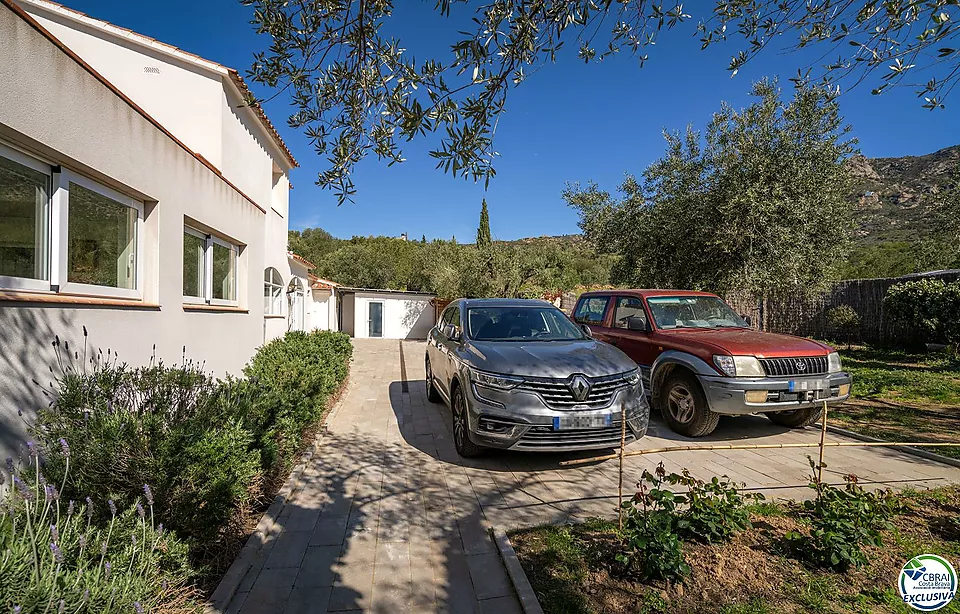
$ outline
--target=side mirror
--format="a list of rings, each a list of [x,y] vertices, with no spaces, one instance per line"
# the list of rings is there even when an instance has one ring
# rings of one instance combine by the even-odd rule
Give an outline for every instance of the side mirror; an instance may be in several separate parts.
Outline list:
[[[650,328],[646,320],[641,318],[631,317],[627,319],[627,329],[632,331],[636,331],[649,332]]]
[[[581,324],[580,327],[584,334],[589,338],[593,338],[593,334],[592,330],[589,326],[585,324]]]
[[[751,326],[753,325],[752,321],[752,317],[748,315],[741,315],[742,319],[749,325],[747,326]]]
[[[455,342],[459,342],[463,339],[460,331],[458,327],[452,324],[448,324],[445,330],[445,336],[450,340]]]

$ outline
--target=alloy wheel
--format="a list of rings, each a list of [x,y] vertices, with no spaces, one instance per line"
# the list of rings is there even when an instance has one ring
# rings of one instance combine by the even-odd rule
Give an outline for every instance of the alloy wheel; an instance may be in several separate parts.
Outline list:
[[[455,394],[454,411],[453,420],[455,444],[458,449],[462,449],[466,434],[466,424],[463,394],[458,390]]]
[[[696,405],[693,394],[683,384],[676,384],[670,390],[668,396],[668,408],[671,415],[677,422],[684,424],[690,422],[693,418],[695,413]]]

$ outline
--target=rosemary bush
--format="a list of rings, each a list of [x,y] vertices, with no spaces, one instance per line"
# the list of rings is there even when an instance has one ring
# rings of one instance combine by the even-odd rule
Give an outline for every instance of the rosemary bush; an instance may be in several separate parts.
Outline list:
[[[40,453],[31,441],[26,465],[17,465],[7,458],[6,472],[0,471],[0,482],[10,481],[5,491],[0,519],[0,604],[17,612],[96,613],[166,611],[199,611],[198,607],[187,598],[185,583],[192,573],[187,561],[187,547],[155,520],[149,487],[142,486],[145,505],[139,501],[131,507],[119,512],[113,501],[95,504],[90,498],[65,501],[59,496],[65,485],[48,482],[41,471]],[[64,481],[69,474],[69,446],[64,439],[57,444],[66,460]],[[95,505],[103,506],[108,521],[101,525],[96,521]]]

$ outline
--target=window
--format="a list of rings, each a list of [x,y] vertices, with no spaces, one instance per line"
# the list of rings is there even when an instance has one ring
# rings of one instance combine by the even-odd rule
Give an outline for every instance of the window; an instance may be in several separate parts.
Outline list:
[[[51,169],[15,151],[0,146],[0,282],[4,287],[49,289],[49,214],[52,184]]]
[[[237,265],[238,247],[221,239],[185,225],[183,243],[184,248],[183,261],[183,298],[185,303],[204,303],[218,305],[236,305],[238,293],[237,284]]]
[[[281,315],[282,311],[282,302],[283,288],[282,279],[277,269],[270,267],[265,270],[264,277],[264,315]]]
[[[618,297],[614,314],[613,323],[613,328],[644,331],[647,326],[647,320],[642,301],[641,299],[634,297]]]
[[[118,192],[64,169],[41,162],[17,150],[0,144],[0,287],[134,298],[141,298],[140,239],[142,231],[143,204]]]
[[[574,315],[574,320],[579,323],[598,325],[603,323],[604,317],[609,300],[609,297],[588,297],[581,298],[576,308]]]
[[[446,335],[448,331],[448,326],[453,326],[459,329],[460,327],[460,311],[459,306],[449,306],[441,318],[440,332]]]

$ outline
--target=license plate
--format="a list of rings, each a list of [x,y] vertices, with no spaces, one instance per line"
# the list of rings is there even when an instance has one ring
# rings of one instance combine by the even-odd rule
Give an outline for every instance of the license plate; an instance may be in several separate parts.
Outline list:
[[[826,389],[825,381],[821,380],[790,380],[788,386],[789,392],[809,391],[820,391]]]
[[[608,427],[612,425],[612,414],[592,416],[558,416],[553,418],[553,430],[582,429],[597,428]]]

